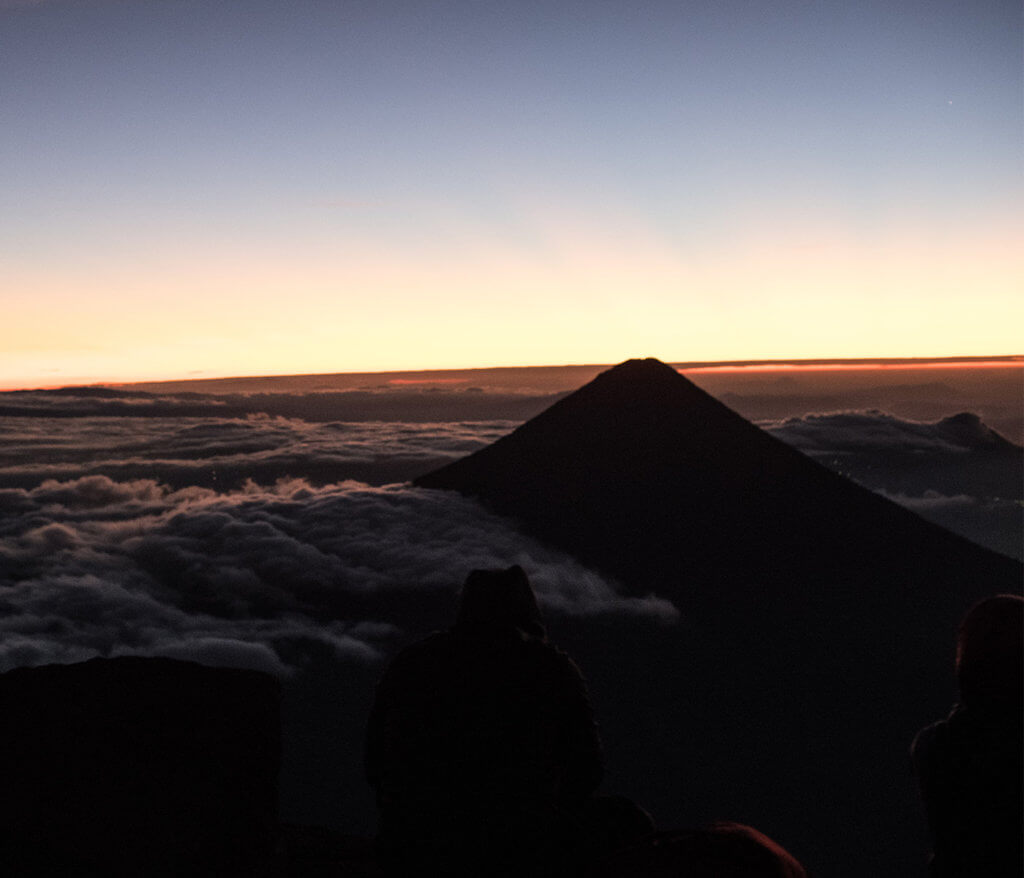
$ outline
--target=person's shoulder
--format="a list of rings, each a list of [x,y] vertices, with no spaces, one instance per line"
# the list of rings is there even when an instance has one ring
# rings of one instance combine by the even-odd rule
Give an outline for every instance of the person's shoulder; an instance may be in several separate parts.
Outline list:
[[[928,759],[928,755],[934,750],[936,740],[941,739],[945,733],[946,721],[942,720],[922,728],[915,736],[911,745],[911,753],[915,766],[919,767]]]
[[[955,705],[950,713],[946,718],[932,723],[921,729],[914,738],[911,747],[911,754],[916,765],[920,765],[937,749],[944,747],[948,739],[950,731],[950,724],[954,721],[961,711],[960,705]]]
[[[948,723],[948,719],[943,719],[932,723],[920,729],[915,736],[913,740],[912,747],[912,752],[920,752],[925,750],[930,747],[935,740],[945,734]]]
[[[949,766],[963,760],[964,754],[973,749],[973,741],[976,736],[970,714],[961,706],[957,704],[947,718],[931,724],[922,729],[915,737],[911,747],[911,755],[915,769],[920,776],[928,775],[939,765]]]
[[[539,657],[544,657],[550,661],[559,661],[561,657],[567,657],[563,650],[551,643],[546,639],[529,634],[517,632],[517,640],[521,649]]]

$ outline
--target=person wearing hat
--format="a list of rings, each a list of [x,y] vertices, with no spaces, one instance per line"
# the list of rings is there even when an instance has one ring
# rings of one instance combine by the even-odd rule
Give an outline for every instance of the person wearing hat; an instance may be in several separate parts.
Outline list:
[[[474,570],[464,582],[454,626],[407,648],[394,659],[378,685],[368,727],[365,761],[367,778],[375,790],[379,813],[378,856],[386,874],[474,875],[555,874],[603,773],[601,749],[586,686],[578,668],[566,654],[548,643],[536,599],[524,570],[517,566],[502,570]]]

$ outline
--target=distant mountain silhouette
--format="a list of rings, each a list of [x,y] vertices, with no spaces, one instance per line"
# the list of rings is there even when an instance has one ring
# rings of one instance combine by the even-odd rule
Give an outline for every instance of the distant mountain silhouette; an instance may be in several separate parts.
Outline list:
[[[629,361],[613,368],[490,446],[414,481],[417,486],[460,491],[513,518],[527,531],[616,579],[628,594],[669,597],[683,613],[682,626],[653,633],[618,624],[580,626],[561,632],[562,641],[581,661],[602,721],[613,781],[662,820],[690,823],[730,817],[756,825],[788,847],[815,875],[923,875],[923,824],[907,762],[908,743],[919,725],[941,714],[952,699],[952,646],[957,622],[975,599],[1021,588],[1021,564],[970,543],[830,471],[749,423],[664,364],[650,359]]]

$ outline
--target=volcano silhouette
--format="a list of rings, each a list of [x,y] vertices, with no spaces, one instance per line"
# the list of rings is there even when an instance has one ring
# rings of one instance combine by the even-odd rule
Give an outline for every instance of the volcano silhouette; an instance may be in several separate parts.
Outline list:
[[[1019,588],[1020,566],[970,543],[830,471],[740,417],[659,360],[629,360],[605,373],[494,444],[415,481],[418,486],[449,489],[478,498],[495,511],[518,519],[527,530],[619,580],[630,593],[653,592],[673,599],[683,610],[721,604],[724,596],[771,604],[787,597],[813,599],[808,587],[835,589],[842,582],[857,583],[858,600],[875,591],[890,593],[894,576],[901,591],[920,586],[931,592],[941,583],[991,576],[990,587]]]
[[[668,598],[681,611],[680,623],[656,629],[625,619],[565,627],[558,635],[587,672],[606,742],[610,783],[649,808],[662,825],[729,817],[754,824],[790,848],[817,875],[923,876],[927,844],[906,751],[916,730],[947,712],[955,696],[952,667],[956,625],[973,602],[989,594],[1021,591],[1022,566],[930,523],[821,466],[754,426],[656,359],[617,365],[495,443],[413,482],[420,487],[453,490],[477,498],[493,511],[516,519],[521,528],[614,579],[628,595]]]

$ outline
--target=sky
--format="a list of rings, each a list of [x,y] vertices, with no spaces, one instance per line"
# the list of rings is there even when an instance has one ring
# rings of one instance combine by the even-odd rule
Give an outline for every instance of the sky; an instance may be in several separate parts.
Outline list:
[[[988,355],[1017,353],[1024,316],[1019,250],[1022,230],[1022,12],[1009,0],[715,2],[346,2],[319,0],[0,0],[0,385],[7,387],[218,376],[613,362],[639,355],[677,361],[775,358]]]

